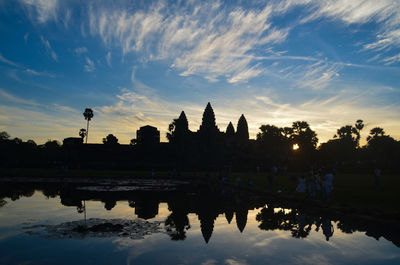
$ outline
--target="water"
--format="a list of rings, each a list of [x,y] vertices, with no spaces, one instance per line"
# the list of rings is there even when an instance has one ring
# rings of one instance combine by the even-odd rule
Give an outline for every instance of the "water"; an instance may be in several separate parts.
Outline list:
[[[105,192],[77,190],[76,186],[55,184],[9,184],[1,183],[0,234],[0,264],[400,264],[399,231],[378,223],[343,218],[336,215],[310,213],[305,209],[283,207],[278,203],[252,194],[235,191],[187,190],[164,191],[160,192],[148,191]],[[112,224],[119,222],[126,224],[132,221],[132,235],[123,235],[122,231],[78,232],[74,231],[66,232],[68,222],[72,226],[85,223],[85,213],[87,227],[91,226],[95,220]]]

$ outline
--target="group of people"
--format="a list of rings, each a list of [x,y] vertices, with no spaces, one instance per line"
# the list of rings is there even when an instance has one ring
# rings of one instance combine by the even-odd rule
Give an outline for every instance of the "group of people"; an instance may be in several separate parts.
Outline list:
[[[315,198],[319,193],[323,199],[327,199],[329,195],[333,189],[333,185],[334,173],[329,170],[316,170],[318,171],[311,170],[308,177],[308,182],[305,176],[301,176],[299,179],[299,182],[296,188],[296,192],[303,193],[309,192],[310,197]]]

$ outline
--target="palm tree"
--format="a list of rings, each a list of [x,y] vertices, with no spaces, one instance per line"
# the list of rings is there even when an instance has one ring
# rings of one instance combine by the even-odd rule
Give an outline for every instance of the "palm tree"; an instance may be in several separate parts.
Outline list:
[[[361,131],[364,127],[363,120],[360,119],[356,121],[355,128],[356,128],[358,133],[357,134],[357,145],[359,145],[359,141],[361,137],[360,131],[361,133]]]
[[[92,109],[88,108],[86,108],[83,114],[83,115],[87,121],[86,139],[86,143],[87,145],[88,137],[89,126],[89,122],[93,117],[94,115]]]

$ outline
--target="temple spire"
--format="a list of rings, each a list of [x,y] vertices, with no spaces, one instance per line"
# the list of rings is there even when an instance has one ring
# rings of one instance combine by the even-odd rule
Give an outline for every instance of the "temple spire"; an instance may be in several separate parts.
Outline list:
[[[226,135],[228,136],[234,136],[235,132],[232,122],[231,121],[227,127],[226,131]]]
[[[178,119],[179,123],[180,129],[184,131],[188,131],[189,130],[188,125],[188,121],[184,111],[182,111]]]
[[[242,114],[239,119],[237,126],[237,132],[236,130],[237,139],[240,141],[245,141],[249,140],[248,124],[247,123],[245,116]]]
[[[202,119],[202,123],[200,127],[199,131],[206,131],[208,132],[213,131],[217,131],[218,129],[216,125],[215,119],[215,115],[210,103],[209,101],[204,111]]]

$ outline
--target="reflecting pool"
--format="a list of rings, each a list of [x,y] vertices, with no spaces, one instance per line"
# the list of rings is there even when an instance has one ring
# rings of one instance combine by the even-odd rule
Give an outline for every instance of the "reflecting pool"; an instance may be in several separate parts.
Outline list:
[[[0,183],[0,264],[400,264],[400,237],[398,227],[365,219],[350,218],[341,214],[319,213],[314,209],[295,207],[243,191],[224,189],[214,190],[202,187],[183,187],[166,183],[157,183],[157,189],[139,188],[131,183],[120,189],[105,184],[99,188],[90,184],[46,183]]]

